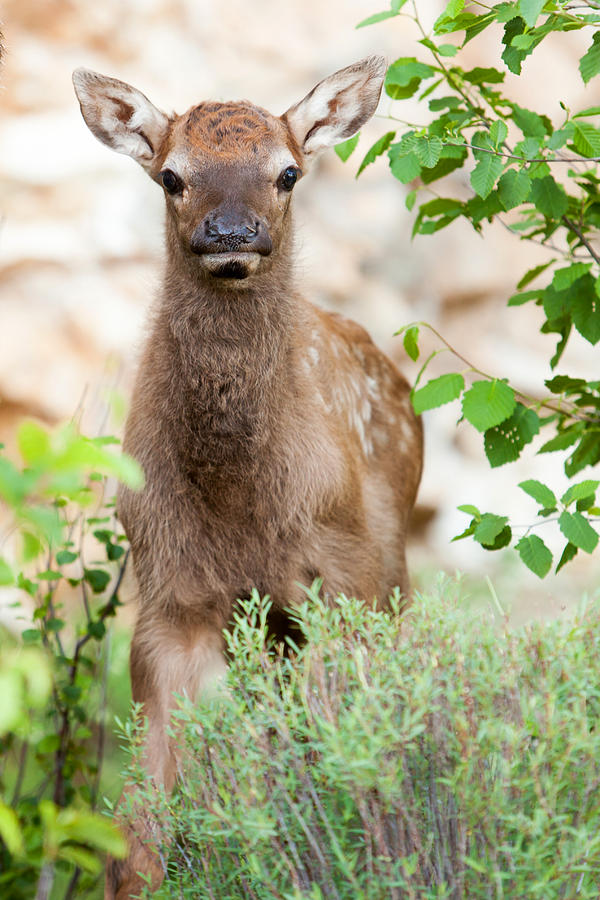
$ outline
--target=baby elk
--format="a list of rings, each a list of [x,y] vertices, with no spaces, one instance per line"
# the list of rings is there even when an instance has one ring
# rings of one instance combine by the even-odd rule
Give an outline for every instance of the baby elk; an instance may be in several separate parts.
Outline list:
[[[121,488],[117,507],[131,546],[141,602],[130,657],[132,692],[148,720],[143,763],[156,786],[172,789],[178,764],[177,742],[166,736],[175,694],[197,697],[226,672],[223,631],[230,623],[237,598],[247,598],[253,588],[271,597],[272,630],[282,638],[290,628],[289,610],[306,598],[302,587],[321,577],[324,597],[342,593],[385,606],[395,585],[408,597],[405,542],[422,466],[422,427],[411,407],[408,384],[359,324],[313,306],[295,289],[292,194],[320,152],[354,135],[376,110],[385,72],[385,60],[372,56],[330,75],[279,117],[249,102],[202,102],[181,115],[167,115],[127,83],[83,69],[74,72],[74,84],[85,122],[99,141],[137,161],[164,192],[166,207],[164,277],[140,361],[123,446],[142,466],[147,480],[141,493]],[[129,856],[124,862],[108,861],[105,897],[121,900],[137,895],[150,880],[155,891],[164,877],[153,847],[157,828],[140,811],[128,832]]]

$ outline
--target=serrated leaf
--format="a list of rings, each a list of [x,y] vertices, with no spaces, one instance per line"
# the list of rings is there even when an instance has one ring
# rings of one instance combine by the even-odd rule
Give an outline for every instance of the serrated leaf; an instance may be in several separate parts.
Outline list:
[[[600,461],[600,430],[589,427],[583,435],[576,449],[564,464],[564,470],[568,477],[572,477],[588,465],[594,465]]]
[[[578,441],[581,436],[581,432],[579,431],[569,431],[561,432],[551,439],[542,445],[538,452],[540,454],[550,452],[554,452],[566,449]]]
[[[585,117],[597,116],[600,115],[600,106],[593,106],[584,109],[574,114],[573,114],[572,118],[575,119]]]
[[[508,133],[508,129],[504,121],[497,119],[492,122],[489,131],[489,137],[494,148],[497,149],[503,144],[507,137]]]
[[[592,553],[598,544],[599,537],[597,533],[582,514],[578,512],[571,513],[563,511],[559,518],[559,528],[569,542],[588,553]]]
[[[590,274],[584,274],[570,291],[570,310],[573,322],[580,334],[590,343],[594,346],[600,339],[600,299],[595,290],[594,280]]]
[[[491,193],[498,178],[502,172],[504,163],[502,157],[489,153],[487,153],[480,158],[471,174],[470,179],[471,184],[477,195],[484,199]]]
[[[512,415],[498,425],[485,431],[484,440],[484,448],[491,467],[496,467],[518,459],[525,445],[531,442],[534,436],[539,433],[539,418],[536,412],[527,408],[518,402]]]
[[[515,409],[516,403],[513,389],[504,382],[495,379],[476,381],[463,396],[462,408],[464,416],[474,427],[483,432],[498,425],[509,417]]]
[[[574,263],[568,266],[555,270],[552,282],[553,287],[559,292],[568,288],[591,269],[593,263],[583,263]]]
[[[360,136],[360,131],[357,134],[345,141],[339,144],[334,147],[335,152],[342,161],[345,163],[354,151],[358,143]]]
[[[414,361],[418,360],[419,352],[418,344],[419,330],[418,326],[411,326],[406,331],[403,338],[403,342],[404,348],[410,358]]]
[[[561,498],[561,502],[566,506],[572,502],[580,499],[595,498],[595,494],[600,482],[596,480],[587,480],[570,486]]]
[[[498,191],[502,205],[507,211],[525,202],[530,194],[531,188],[531,180],[526,172],[513,169],[509,169],[500,178],[498,184]]]
[[[573,142],[579,153],[586,157],[600,157],[600,130],[594,127],[591,123],[583,122],[574,122],[573,138]]]
[[[457,373],[450,373],[438,377],[430,381],[423,387],[415,391],[412,398],[413,407],[416,413],[420,414],[429,409],[436,408],[457,399],[464,388],[464,377]]]
[[[563,552],[555,570],[556,575],[562,568],[562,567],[572,560],[576,555],[579,549],[574,545],[569,542],[565,546]]]
[[[436,165],[439,160],[443,148],[443,144],[441,139],[435,135],[424,135],[416,138],[414,144],[414,151],[420,163],[427,168],[431,168]]]
[[[390,155],[390,169],[395,178],[404,184],[406,184],[418,177],[421,172],[421,166],[415,154],[412,152],[404,156]]]
[[[520,280],[516,286],[520,290],[528,285],[552,264],[556,260],[552,259],[552,260],[534,267],[527,272]]]
[[[564,188],[555,181],[553,177],[549,175],[539,179],[533,179],[531,187],[531,197],[537,209],[545,216],[552,219],[559,219],[567,212],[568,206],[568,199]]]
[[[520,14],[530,29],[534,27],[541,12],[544,6],[545,0],[519,0],[518,6]]]
[[[500,534],[505,528],[508,522],[508,518],[489,513],[484,513],[474,531],[474,537],[477,542],[483,545],[492,546]]]
[[[516,125],[523,133],[525,137],[543,138],[552,132],[552,126],[550,120],[545,116],[540,115],[534,111],[521,107],[517,104],[511,104],[513,112],[512,118]]]
[[[388,149],[396,133],[395,131],[390,131],[385,134],[375,142],[366,154],[361,163],[357,172],[357,178],[367,166],[371,164]]]
[[[516,546],[518,552],[522,561],[533,573],[542,579],[548,573],[552,565],[553,558],[551,552],[540,538],[536,535],[529,535],[520,539]]]
[[[591,45],[579,62],[579,69],[583,80],[586,84],[596,75],[600,72],[600,32],[596,32]]]
[[[545,509],[551,509],[557,506],[557,499],[553,491],[546,484],[534,479],[530,479],[522,482],[518,485],[521,489],[535,500],[539,505]]]
[[[506,74],[494,68],[476,67],[468,71],[465,71],[462,76],[465,80],[475,85],[478,85],[486,83],[491,84],[503,83]]]

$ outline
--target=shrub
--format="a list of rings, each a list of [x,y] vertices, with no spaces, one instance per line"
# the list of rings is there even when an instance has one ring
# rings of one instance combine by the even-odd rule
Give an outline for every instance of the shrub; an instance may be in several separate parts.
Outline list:
[[[147,806],[159,820],[164,840],[159,850],[167,877],[159,897],[271,900],[347,900],[401,898],[596,898],[600,876],[600,729],[600,608],[591,606],[574,621],[559,621],[511,633],[484,613],[460,610],[456,586],[443,582],[437,597],[417,597],[408,614],[384,614],[342,597],[329,609],[314,592],[296,616],[305,644],[288,655],[267,643],[265,623],[267,604],[255,595],[228,637],[231,664],[227,691],[195,708],[183,700],[173,725],[184,736],[188,756],[174,797],[156,796],[137,768],[141,733],[130,725],[123,729],[133,758],[130,776],[139,783]]]
[[[389,8],[364,20],[359,27],[403,17],[413,22],[417,57],[400,57],[390,65],[385,79],[390,129],[367,151],[357,173],[386,153],[392,176],[407,186],[406,207],[416,212],[412,235],[432,235],[463,218],[480,234],[488,221],[498,221],[518,239],[544,246],[548,258],[522,275],[515,272],[516,291],[506,301],[511,308],[533,303],[538,307],[540,332],[557,335],[556,351],[548,354],[548,377],[533,397],[508,381],[503,372],[484,372],[469,361],[469,345],[453,346],[427,322],[412,323],[401,329],[407,354],[416,361],[420,355],[419,336],[424,327],[434,334],[438,347],[421,367],[413,390],[413,404],[418,413],[461,399],[461,418],[482,434],[484,451],[492,469],[515,461],[544,428],[551,432],[537,452],[565,453],[564,472],[569,479],[600,461],[600,381],[551,373],[558,365],[568,342],[576,336],[594,346],[600,341],[600,256],[595,239],[600,222],[600,108],[597,104],[600,69],[600,12],[596,3],[575,5],[563,0],[521,0],[489,4],[451,0],[429,27],[419,0],[391,0]],[[470,519],[460,538],[471,537],[489,551],[509,546],[517,529],[515,547],[523,563],[540,577],[569,563],[578,552],[593,553],[600,541],[595,525],[600,519],[596,496],[599,481],[583,480],[562,491],[532,479],[518,485],[535,501],[537,519],[524,529],[511,524],[506,516],[467,504],[459,507]],[[526,79],[528,60],[542,42],[553,36],[557,54],[576,30],[586,33],[586,48],[578,64],[582,85],[588,88],[589,102],[574,110],[561,100],[561,120],[554,123],[548,109],[532,110],[520,106],[504,86],[506,71]],[[419,383],[432,358],[449,350],[460,370]],[[555,522],[565,543],[557,561],[541,536],[531,530]],[[471,69],[460,56],[463,46],[481,41],[484,64]],[[337,148],[341,159],[347,160],[359,142],[356,136]],[[403,105],[418,99],[417,124]],[[490,34],[496,34],[497,60],[490,48]],[[464,174],[462,187],[455,175]]]
[[[0,631],[0,895],[15,900],[47,900],[51,893],[65,899],[80,895],[101,869],[101,853],[124,854],[124,840],[114,825],[96,812],[100,796],[100,781],[107,740],[105,730],[108,653],[106,624],[115,613],[128,552],[115,520],[114,503],[105,499],[108,476],[119,477],[132,486],[141,484],[141,474],[135,462],[107,448],[114,439],[87,439],[71,426],[50,433],[33,422],[24,422],[18,434],[22,465],[0,454],[0,495],[12,524],[13,561],[0,556],[0,585],[19,589],[26,599],[15,604],[26,627],[18,636]]]

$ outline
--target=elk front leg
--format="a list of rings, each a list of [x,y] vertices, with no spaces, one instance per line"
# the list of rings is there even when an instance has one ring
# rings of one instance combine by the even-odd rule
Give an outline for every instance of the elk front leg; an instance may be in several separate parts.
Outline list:
[[[195,698],[206,690],[225,674],[226,666],[222,650],[223,636],[215,629],[170,624],[164,621],[149,621],[142,610],[132,641],[130,664],[133,701],[143,704],[143,712],[148,721],[143,758],[144,765],[155,786],[170,792],[175,782],[179,753],[176,741],[166,735],[171,715],[175,706],[174,693]],[[157,854],[153,850],[160,836],[156,825],[141,807],[137,809],[134,802],[135,818],[125,825],[128,842],[128,857],[123,861],[109,859],[106,872],[105,900],[127,900],[140,894],[147,881],[139,877],[138,872],[150,877],[152,891],[157,890],[164,876]],[[129,790],[135,795],[135,787]]]

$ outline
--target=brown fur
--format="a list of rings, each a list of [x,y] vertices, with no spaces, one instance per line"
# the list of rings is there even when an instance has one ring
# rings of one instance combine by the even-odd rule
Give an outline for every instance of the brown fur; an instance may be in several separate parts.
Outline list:
[[[167,197],[166,273],[137,376],[123,447],[145,468],[146,486],[140,494],[121,488],[118,509],[132,547],[141,606],[130,653],[133,698],[143,704],[149,723],[145,762],[154,780],[170,789],[175,779],[176,754],[165,735],[175,692],[195,695],[224,667],[222,630],[230,621],[235,601],[255,587],[272,598],[277,631],[285,632],[286,610],[304,598],[302,587],[320,575],[326,595],[341,593],[384,604],[396,584],[408,595],[405,549],[407,525],[420,477],[422,457],[421,424],[412,411],[407,383],[358,324],[315,308],[294,290],[290,196],[276,189],[277,158],[305,167],[302,145],[321,128],[334,122],[338,105],[346,109],[338,131],[355,130],[373,112],[378,96],[363,63],[341,73],[347,80],[356,71],[368,87],[347,87],[320,104],[315,124],[308,129],[309,112],[299,103],[279,119],[247,103],[204,103],[171,120],[156,155],[145,167],[157,181],[163,167],[177,164],[187,187],[182,197]],[[258,216],[268,229],[274,246],[253,275],[238,282],[213,278],[190,251],[191,234],[212,210],[225,207]],[[163,874],[144,843],[152,840],[152,828],[141,813],[130,833],[130,858],[109,868],[105,897],[123,900],[142,888],[136,870],[150,872],[156,888]],[[87,119],[107,131],[101,110],[83,108]],[[353,106],[348,91],[357,95]]]

